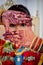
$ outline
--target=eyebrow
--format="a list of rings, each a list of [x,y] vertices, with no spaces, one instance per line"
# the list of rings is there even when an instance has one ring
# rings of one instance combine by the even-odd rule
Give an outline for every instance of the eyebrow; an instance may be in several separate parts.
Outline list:
[[[22,25],[27,25],[25,23],[17,24],[10,23],[9,25],[13,26]]]

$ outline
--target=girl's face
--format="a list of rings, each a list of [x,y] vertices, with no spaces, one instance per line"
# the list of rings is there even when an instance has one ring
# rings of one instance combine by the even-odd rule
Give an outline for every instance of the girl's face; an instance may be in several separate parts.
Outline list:
[[[10,40],[11,42],[15,43],[15,44],[18,47],[22,46],[28,43],[28,39],[29,38],[28,35],[29,33],[28,32],[29,32],[29,26],[25,25],[25,24],[16,25],[11,23],[9,24],[8,22],[7,23],[5,21],[4,26],[5,26],[5,30],[6,31],[4,35],[5,39]],[[7,20],[6,20],[7,21]]]

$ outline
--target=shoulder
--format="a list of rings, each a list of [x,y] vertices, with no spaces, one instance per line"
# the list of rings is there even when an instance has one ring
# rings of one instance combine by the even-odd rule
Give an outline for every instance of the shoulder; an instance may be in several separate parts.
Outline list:
[[[43,38],[39,48],[39,52],[43,53]]]
[[[31,45],[30,45],[32,50],[36,52],[43,52],[43,39],[38,37],[37,36]]]
[[[43,52],[43,39],[41,38],[37,38],[37,40],[35,44],[34,50],[36,50],[38,52]]]

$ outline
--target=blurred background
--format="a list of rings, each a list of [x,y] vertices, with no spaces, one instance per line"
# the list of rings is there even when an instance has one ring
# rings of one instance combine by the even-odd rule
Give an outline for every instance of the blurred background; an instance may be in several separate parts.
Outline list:
[[[32,29],[36,35],[42,38],[43,38],[43,0],[0,0],[0,12],[2,12],[2,10],[6,10],[11,6],[17,4],[22,4],[27,7],[30,12],[31,16],[33,19],[32,23],[33,23]],[[3,25],[2,26],[0,22],[0,39],[2,36],[3,32],[5,32]]]

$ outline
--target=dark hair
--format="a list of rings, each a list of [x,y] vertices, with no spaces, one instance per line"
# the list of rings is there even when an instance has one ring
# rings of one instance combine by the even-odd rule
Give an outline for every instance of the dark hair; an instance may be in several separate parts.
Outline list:
[[[14,10],[23,12],[30,16],[30,12],[28,10],[24,5],[15,5],[11,6],[8,10]]]

